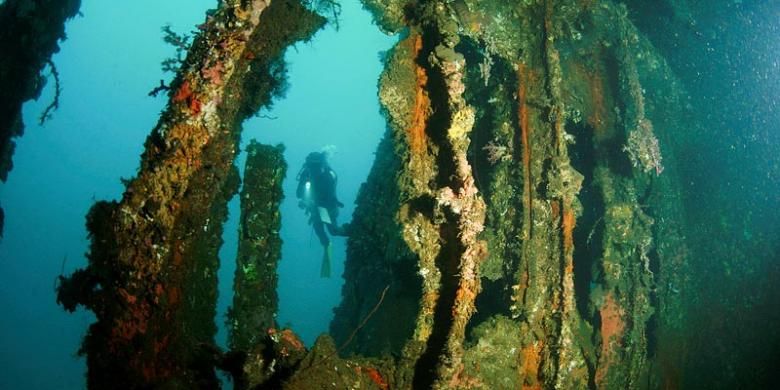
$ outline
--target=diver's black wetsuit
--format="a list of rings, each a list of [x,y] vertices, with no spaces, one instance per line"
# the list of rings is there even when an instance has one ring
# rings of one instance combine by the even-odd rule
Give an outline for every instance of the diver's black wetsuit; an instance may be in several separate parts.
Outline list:
[[[310,221],[322,246],[327,247],[330,241],[323,225],[326,225],[329,233],[335,236],[344,236],[345,232],[337,225],[338,209],[344,205],[337,198],[335,193],[337,180],[336,173],[331,169],[322,155],[318,153],[311,153],[307,159],[298,176],[298,186],[296,192],[300,205],[306,208],[310,216]],[[320,216],[319,207],[326,208],[331,223],[324,223]]]

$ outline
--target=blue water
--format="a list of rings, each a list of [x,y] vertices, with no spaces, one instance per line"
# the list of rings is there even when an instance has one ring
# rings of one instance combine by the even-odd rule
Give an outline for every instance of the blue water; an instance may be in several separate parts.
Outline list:
[[[54,93],[50,82],[40,99],[24,106],[25,135],[18,139],[13,168],[6,183],[0,186],[0,201],[6,213],[4,236],[0,242],[0,363],[0,389],[84,388],[85,361],[76,355],[81,339],[94,316],[84,310],[70,315],[55,303],[54,280],[62,271],[66,274],[86,265],[87,237],[83,219],[95,200],[120,198],[123,191],[120,179],[135,176],[144,142],[166,102],[166,97],[148,98],[147,93],[163,79],[170,80],[171,74],[163,74],[159,63],[175,51],[162,42],[160,28],[169,23],[176,32],[189,32],[204,19],[205,10],[216,6],[216,1],[188,0],[113,2],[83,0],[80,16],[66,24],[68,39],[53,58],[59,70],[63,88],[59,109],[43,127],[37,126],[37,119]],[[385,125],[379,113],[375,86],[381,67],[377,52],[388,49],[395,39],[380,34],[356,0],[344,1],[339,32],[330,27],[318,33],[310,43],[300,44],[288,52],[290,87],[286,98],[264,114],[278,119],[252,119],[245,124],[244,144],[252,138],[271,143],[284,142],[289,168],[284,192],[293,194],[294,176],[307,153],[334,144],[338,151],[330,162],[339,175],[338,197],[346,204],[339,222],[348,221],[359,184],[366,176]],[[284,248],[279,270],[280,325],[291,323],[309,345],[327,327],[340,294],[344,254],[344,239],[335,239],[333,279],[319,279],[321,248],[291,194],[282,206]],[[235,255],[238,205],[236,197],[230,206],[220,273],[220,327],[230,296]],[[225,331],[221,329],[217,340],[224,345]],[[238,163],[243,169],[244,155]]]

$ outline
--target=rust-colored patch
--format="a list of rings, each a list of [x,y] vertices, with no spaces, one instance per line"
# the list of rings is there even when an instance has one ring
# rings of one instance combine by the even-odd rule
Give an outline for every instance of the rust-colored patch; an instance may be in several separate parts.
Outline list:
[[[562,226],[564,249],[564,253],[566,254],[570,253],[573,249],[573,230],[576,224],[576,220],[574,212],[571,207],[567,207],[563,213]],[[567,269],[567,271],[568,272],[572,271]],[[567,265],[568,268],[571,265]]]
[[[283,339],[295,349],[299,351],[304,350],[304,345],[296,335],[289,329],[284,329],[282,332]]]
[[[173,98],[173,101],[178,103],[187,100],[192,94],[190,83],[188,80],[185,80],[177,91]]]
[[[170,337],[171,336],[167,335],[159,339],[154,341],[154,354],[158,354],[163,351],[169,346],[169,341]]]
[[[533,235],[533,193],[531,165],[532,157],[530,140],[532,133],[527,96],[529,86],[534,80],[533,74],[523,62],[517,64],[517,112],[518,124],[520,128],[522,147],[523,201],[523,228],[527,234],[526,241],[527,243]],[[526,269],[523,271],[522,280],[516,293],[515,300],[518,302],[523,302],[525,298],[525,293],[528,286],[529,275],[527,270],[528,264],[525,264]],[[528,258],[527,245],[523,245],[523,258]]]
[[[415,100],[412,112],[411,126],[407,131],[409,145],[413,153],[421,153],[425,150],[426,144],[426,136],[425,131],[430,109],[430,101],[426,89],[428,77],[425,69],[417,64],[416,60],[422,48],[422,36],[419,34],[410,37],[409,41],[412,46],[413,58],[415,62],[415,73],[416,79],[415,96]]]
[[[604,303],[600,309],[602,346],[601,353],[595,379],[597,385],[601,386],[613,360],[612,353],[613,349],[612,347],[613,343],[618,346],[621,344],[621,340],[625,329],[625,323],[622,317],[624,313],[622,309],[613,297],[613,293],[610,292],[605,296]]]
[[[476,297],[476,293],[470,288],[472,286],[462,286],[457,290],[456,295],[455,302],[452,307],[452,311],[453,317],[457,317],[461,315],[457,312],[459,308],[466,306],[471,306]]]
[[[167,367],[162,366],[158,365],[153,362],[143,362],[140,370],[142,374],[144,380],[150,383],[154,383],[162,378],[165,378],[171,375],[171,370]]]
[[[616,338],[619,345],[619,340],[622,335],[625,325],[622,319],[623,311],[622,309],[615,300],[612,293],[607,293],[604,304],[600,309],[601,323],[602,347],[602,356],[609,352],[611,339]]]
[[[671,348],[678,349],[675,354],[669,354],[663,349],[671,349],[669,348],[661,348],[659,352],[659,361],[661,365],[661,376],[663,379],[663,383],[662,388],[665,390],[675,390],[683,388],[681,382],[682,384],[683,371],[681,367],[687,353],[684,348],[684,341],[680,341],[679,345],[674,346]]]
[[[572,76],[578,79],[587,88],[586,92],[587,96],[583,104],[583,109],[587,122],[594,129],[594,136],[597,141],[613,136],[613,129],[611,129],[614,119],[608,107],[612,107],[611,94],[611,90],[602,60],[604,51],[600,45],[594,45],[592,50],[593,54],[593,65],[589,66],[579,63],[574,63],[572,67]]]
[[[127,294],[132,297],[132,303],[128,302],[127,311],[130,317],[126,319],[119,319],[115,320],[114,325],[111,330],[111,341],[110,350],[116,351],[130,341],[137,335],[146,333],[150,312],[150,308],[149,304],[142,300],[137,300],[134,296]],[[125,290],[124,289],[120,288],[120,293]]]
[[[181,244],[177,241],[172,245],[173,249],[172,260],[173,265],[177,267],[182,265],[183,263],[183,258],[182,251],[180,245]]]
[[[533,181],[534,179],[531,170],[531,161],[533,161],[533,155],[531,152],[531,138],[533,131],[531,127],[531,118],[528,105],[528,91],[536,81],[536,77],[533,72],[522,62],[517,64],[517,118],[520,129],[520,138],[523,144],[523,207],[525,211],[523,220],[523,224],[528,232],[528,239],[532,237],[533,205],[534,193]]]
[[[179,88],[173,98],[173,102],[178,103],[186,103],[187,108],[191,111],[194,116],[200,113],[202,104],[198,98],[195,95],[189,80],[185,80]]]
[[[484,388],[485,384],[478,378],[465,374],[463,366],[461,365],[452,376],[452,377],[447,385],[447,388],[455,389],[456,388],[461,389],[465,389]]]
[[[541,360],[541,353],[543,344],[540,340],[524,347],[521,351],[521,362],[520,371],[523,390],[542,390],[541,382],[539,380],[539,371]]]
[[[592,112],[588,119],[588,123],[598,132],[603,132],[604,130],[605,119],[607,115],[604,100],[603,79],[598,71],[593,71],[589,73],[589,79],[588,77],[592,106],[593,104]]]
[[[189,104],[188,106],[193,115],[196,115],[200,113],[202,105],[200,101],[193,96],[189,98]]]
[[[526,292],[529,286],[529,273],[527,269],[524,269],[521,271],[519,283],[516,286],[516,294],[514,300],[520,303],[525,303]]]
[[[374,368],[370,367],[363,368],[369,377],[380,389],[385,390],[389,388],[388,384],[379,372],[379,371]]]
[[[518,119],[521,132],[522,148],[523,173],[525,201],[524,207],[526,211],[525,224],[530,227],[533,194],[531,183],[532,179],[531,172],[531,147],[529,141],[531,132],[529,116],[529,110],[527,102],[527,91],[531,76],[530,72],[525,64],[519,63],[517,67],[518,87],[517,95],[518,101]]]
[[[559,201],[553,199],[550,203],[551,213],[552,219],[557,222],[557,221],[560,217],[560,209],[561,209]]]
[[[156,367],[152,364],[143,364],[142,369],[143,378],[148,382],[151,382],[155,380],[158,376],[156,371]]]
[[[180,288],[175,286],[171,287],[169,287],[168,296],[168,304],[172,306],[177,304],[180,300],[180,294],[181,296]]]
[[[283,348],[289,347],[295,351],[303,351],[305,348],[303,344],[296,334],[290,329],[286,329],[278,330],[274,328],[270,328],[266,331],[270,336],[279,342],[283,344]]]
[[[133,295],[129,293],[123,288],[118,288],[117,290],[118,292],[122,297],[125,302],[131,305],[136,303],[137,299],[136,296]]]

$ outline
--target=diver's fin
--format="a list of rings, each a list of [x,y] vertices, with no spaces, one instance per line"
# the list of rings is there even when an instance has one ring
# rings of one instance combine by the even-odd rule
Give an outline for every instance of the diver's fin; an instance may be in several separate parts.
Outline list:
[[[321,267],[321,278],[331,278],[331,260],[332,244],[328,244],[324,249],[324,252]]]

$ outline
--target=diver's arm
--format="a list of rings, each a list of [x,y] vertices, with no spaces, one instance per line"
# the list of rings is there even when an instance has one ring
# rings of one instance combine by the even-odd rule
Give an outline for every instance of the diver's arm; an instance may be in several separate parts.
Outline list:
[[[330,169],[329,170],[329,177],[331,182],[332,194],[333,199],[338,207],[344,207],[344,204],[338,200],[336,193],[337,183],[337,176],[334,170]]]

